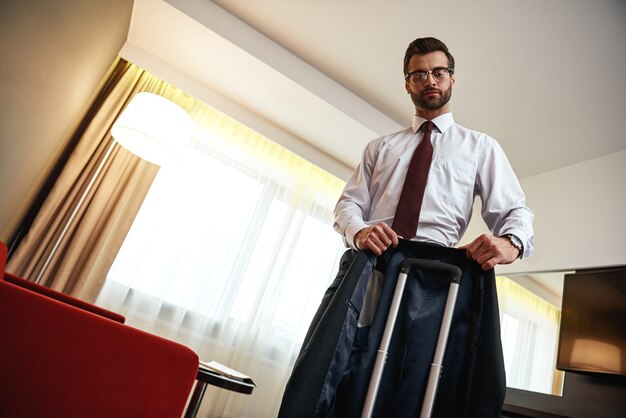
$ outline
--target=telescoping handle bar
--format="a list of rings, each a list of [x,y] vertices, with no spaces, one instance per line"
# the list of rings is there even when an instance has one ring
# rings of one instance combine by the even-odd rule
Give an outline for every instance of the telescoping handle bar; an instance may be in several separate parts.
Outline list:
[[[375,403],[386,361],[390,342],[397,317],[408,274],[412,268],[418,267],[434,271],[444,272],[449,276],[451,281],[434,356],[431,366],[427,385],[421,409],[420,418],[427,418],[431,416],[440,376],[443,368],[442,363],[459,287],[461,281],[462,273],[459,267],[439,261],[414,258],[409,258],[402,262],[388,317],[377,354],[362,413],[360,418],[368,418],[372,416]]]

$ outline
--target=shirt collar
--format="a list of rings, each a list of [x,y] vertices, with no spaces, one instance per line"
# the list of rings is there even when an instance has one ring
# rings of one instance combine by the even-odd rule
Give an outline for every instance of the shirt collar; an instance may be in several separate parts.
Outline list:
[[[440,132],[443,133],[451,126],[455,123],[452,113],[449,112],[432,119],[432,121]],[[422,124],[427,120],[415,115],[413,117],[412,129],[415,134],[418,131]]]

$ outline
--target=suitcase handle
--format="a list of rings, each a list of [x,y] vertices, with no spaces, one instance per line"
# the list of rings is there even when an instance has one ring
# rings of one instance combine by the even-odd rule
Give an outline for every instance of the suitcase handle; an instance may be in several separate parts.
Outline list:
[[[387,356],[388,350],[408,275],[411,269],[417,267],[447,273],[450,277],[450,286],[447,299],[434,357],[432,362],[425,394],[423,400],[420,418],[426,418],[431,416],[438,385],[442,370],[442,363],[457,295],[463,273],[459,267],[441,261],[413,258],[408,258],[402,262],[388,317],[375,361],[362,413],[360,418],[368,418],[372,416],[375,403]]]
[[[459,284],[461,283],[462,273],[461,269],[457,266],[436,260],[432,260],[415,258],[408,258],[403,261],[400,267],[400,272],[408,275],[411,269],[417,267],[424,268],[428,270],[440,271],[446,273],[451,278],[451,282]]]

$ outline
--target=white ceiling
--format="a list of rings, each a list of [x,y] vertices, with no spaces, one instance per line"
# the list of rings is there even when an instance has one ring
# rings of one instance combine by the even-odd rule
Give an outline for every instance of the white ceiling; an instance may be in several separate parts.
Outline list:
[[[220,96],[224,112],[247,114],[247,122],[263,134],[312,155],[342,178],[358,163],[363,145],[374,137],[409,125],[414,108],[403,88],[402,59],[407,43],[420,36],[435,36],[446,42],[456,58],[457,80],[451,106],[458,123],[491,134],[501,143],[518,175],[522,178],[626,149],[626,77],[626,3],[622,0],[498,0],[430,2],[411,0],[215,0],[136,0],[128,41],[120,54],[140,65],[202,99],[210,96],[209,102]]]

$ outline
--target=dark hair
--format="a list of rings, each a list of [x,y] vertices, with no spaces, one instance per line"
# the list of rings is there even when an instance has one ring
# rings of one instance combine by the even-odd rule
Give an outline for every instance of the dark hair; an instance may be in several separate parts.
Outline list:
[[[440,51],[444,52],[448,60],[448,67],[454,69],[455,65],[454,58],[448,50],[447,46],[441,41],[433,37],[417,38],[410,43],[405,53],[403,70],[406,75],[407,71],[407,68],[409,61],[413,55],[427,53],[436,51]]]

